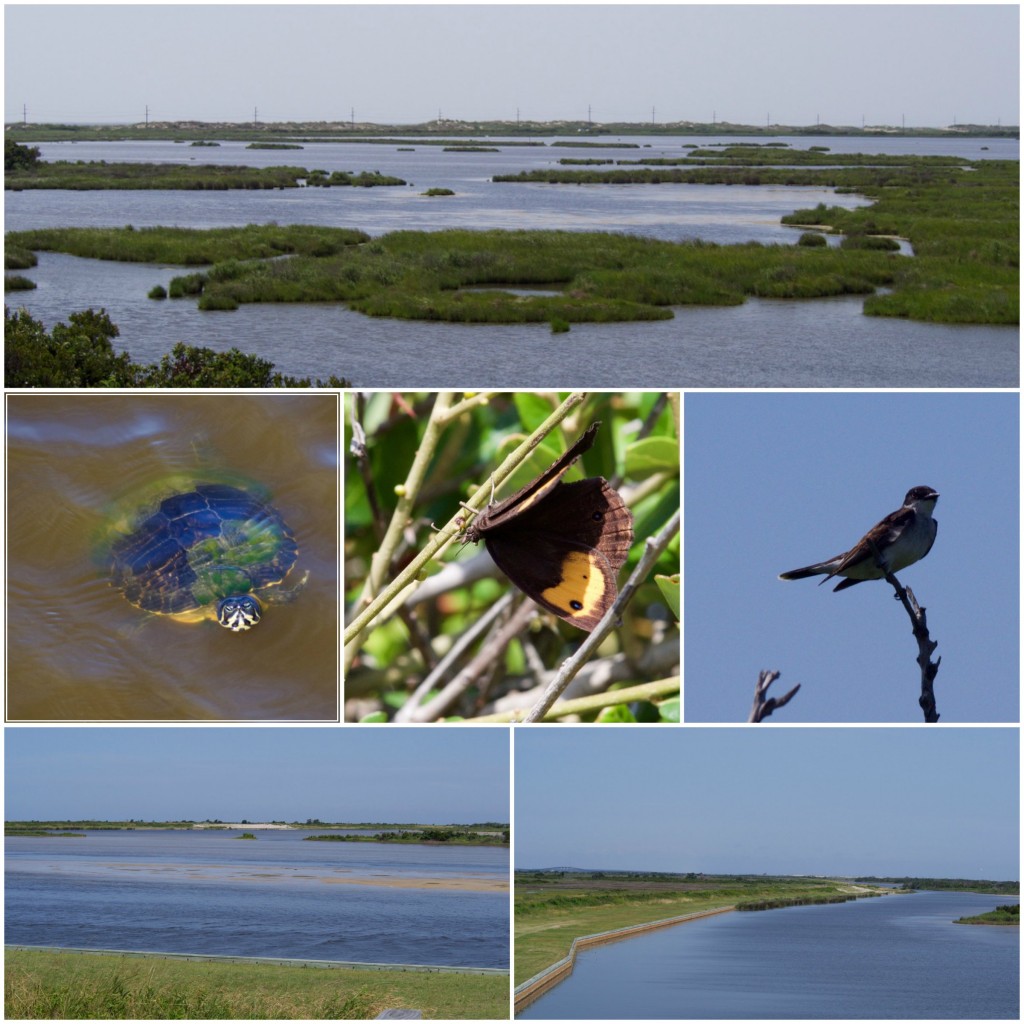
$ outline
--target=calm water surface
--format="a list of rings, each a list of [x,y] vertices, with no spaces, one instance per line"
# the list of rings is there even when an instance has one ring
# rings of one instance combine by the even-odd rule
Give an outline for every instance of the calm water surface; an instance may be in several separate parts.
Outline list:
[[[961,893],[930,892],[860,900],[846,904],[727,914],[700,920],[581,953],[571,976],[517,1016],[540,1019],[1015,1019],[1019,1016],[1019,928],[953,925],[953,919],[990,910],[1012,898]]]
[[[557,382],[589,387],[706,386],[1016,386],[1019,379],[1018,330],[998,327],[951,327],[863,317],[860,299],[795,302],[749,302],[740,307],[678,309],[674,320],[648,324],[577,325],[568,335],[553,336],[545,325],[457,325],[368,318],[335,305],[246,306],[235,312],[199,313],[193,301],[155,302],[145,297],[150,288],[175,276],[179,269],[118,265],[43,253],[31,276],[40,287],[9,297],[51,326],[77,309],[103,306],[122,330],[117,343],[139,361],[155,361],[178,340],[223,351],[235,346],[273,361],[280,371],[296,376],[344,376],[359,386],[405,387],[494,386],[548,387]],[[560,157],[605,157],[613,159],[683,155],[685,143],[710,144],[719,140],[638,138],[639,150],[506,146],[497,153],[445,153],[440,146],[352,143],[308,144],[302,152],[246,150],[241,142],[199,149],[172,143],[43,143],[43,158],[299,165],[334,170],[378,169],[412,182],[408,187],[209,192],[22,192],[5,194],[6,227],[157,225],[208,227],[273,221],[356,227],[375,235],[398,229],[488,228],[617,231],[676,241],[697,238],[720,243],[793,243],[796,233],[778,222],[783,214],[822,202],[849,207],[865,204],[863,197],[835,195],[831,189],[727,186],[567,186],[492,183],[492,174],[556,166]],[[1017,158],[1015,140],[827,139],[832,150]],[[452,187],[454,198],[428,198],[418,194],[430,187]],[[795,148],[811,143],[793,138]]]
[[[458,966],[508,967],[508,892],[405,888],[388,883],[416,880],[469,879],[491,884],[509,879],[507,848],[408,846],[302,842],[308,831],[259,831],[255,841],[238,841],[238,831],[162,832],[88,832],[86,838],[8,838],[5,842],[5,942],[15,944]],[[371,880],[370,884],[341,883],[347,877]]]
[[[337,718],[337,398],[332,395],[18,395],[7,396],[7,713],[10,720],[300,720]],[[308,583],[291,603],[270,605],[260,625],[246,634],[233,634],[212,622],[189,624],[139,611],[110,586],[105,556],[108,526],[117,514],[134,507],[133,495],[180,475],[217,479],[227,472],[258,484],[291,527],[300,547],[297,570],[310,572]]]

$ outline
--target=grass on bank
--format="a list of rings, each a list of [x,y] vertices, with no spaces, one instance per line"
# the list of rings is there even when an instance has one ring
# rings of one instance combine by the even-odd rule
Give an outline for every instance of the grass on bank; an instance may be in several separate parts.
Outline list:
[[[369,241],[370,236],[361,230],[303,225],[279,226],[275,224],[259,225],[252,224],[242,227],[199,229],[167,227],[79,228],[48,228],[7,234],[5,249],[18,254],[21,269],[33,265],[25,262],[26,255],[41,251],[54,251],[86,258],[124,262],[166,264],[178,266],[201,266],[236,260],[260,260],[289,255],[322,258],[338,254],[346,247]]]
[[[336,172],[312,171],[296,166],[278,166],[263,168],[228,165],[214,165],[87,162],[40,162],[30,167],[6,172],[4,186],[8,190],[199,190],[276,189],[298,188],[304,183],[310,186],[355,185],[365,187],[406,185],[403,179],[374,172]]]
[[[258,964],[228,964],[7,949],[5,957],[5,1016],[10,1019],[371,1019],[388,1008],[420,1009],[426,1019],[507,1019],[509,1014],[508,977],[479,975],[321,969]]]
[[[960,917],[954,923],[969,924],[1011,926],[1020,926],[1020,904],[998,906],[995,910],[980,915]]]
[[[568,954],[573,938],[686,914],[726,907],[749,901],[783,901],[781,905],[849,894],[858,888],[863,893],[866,888],[826,879],[782,879],[767,877],[714,877],[689,881],[684,878],[617,882],[567,874],[561,878],[544,877],[542,873],[517,872],[515,878],[515,984],[520,984]]]

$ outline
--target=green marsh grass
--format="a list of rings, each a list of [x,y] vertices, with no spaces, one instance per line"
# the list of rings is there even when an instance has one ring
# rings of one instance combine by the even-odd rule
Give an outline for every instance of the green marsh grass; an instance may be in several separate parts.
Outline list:
[[[5,1015],[11,1019],[371,1019],[387,1008],[420,1009],[426,1019],[509,1019],[509,992],[508,977],[414,972],[319,969],[261,964],[229,964],[28,950],[5,951]]]

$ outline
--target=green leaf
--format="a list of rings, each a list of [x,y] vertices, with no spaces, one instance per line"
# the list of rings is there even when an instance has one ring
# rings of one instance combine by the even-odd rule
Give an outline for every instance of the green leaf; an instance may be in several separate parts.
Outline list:
[[[629,709],[627,705],[616,705],[602,710],[597,717],[596,721],[600,723],[635,723],[636,719]]]
[[[388,722],[388,715],[383,711],[376,711],[368,714],[360,720],[363,723],[371,724],[386,723]]]
[[[658,705],[660,714],[662,721],[674,723],[679,723],[680,719],[680,697],[675,697],[662,702]]]
[[[678,573],[672,576],[656,575],[655,581],[677,621],[680,617],[680,576]]]
[[[629,445],[625,454],[625,475],[631,479],[642,479],[657,472],[679,472],[679,446],[675,439],[668,437],[648,437]]]
[[[514,402],[524,430],[529,434],[542,424],[551,414],[553,410],[551,400],[539,396],[533,392],[515,392],[514,397]]]

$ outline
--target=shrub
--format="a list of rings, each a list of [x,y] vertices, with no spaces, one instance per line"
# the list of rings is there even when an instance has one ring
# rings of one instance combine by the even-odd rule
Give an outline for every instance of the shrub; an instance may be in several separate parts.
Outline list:
[[[148,293],[148,298],[159,300],[166,299],[168,295],[166,288],[162,285],[156,285]]]
[[[21,275],[5,275],[5,292],[9,291],[32,290],[37,287],[36,283],[29,279]]]
[[[131,363],[127,353],[115,354],[112,341],[120,332],[102,309],[97,313],[91,310],[71,314],[68,324],[56,324],[48,335],[42,323],[22,309],[12,315],[5,306],[5,384],[15,387],[72,387],[129,386],[133,383]]]
[[[797,245],[808,247],[827,247],[827,240],[823,234],[816,232],[805,232],[800,235]]]
[[[569,332],[571,326],[569,322],[563,319],[555,317],[551,321],[551,331],[553,334]]]
[[[157,364],[145,366],[133,363],[126,351],[115,355],[112,341],[120,332],[103,310],[78,312],[70,315],[68,324],[57,324],[48,335],[42,323],[23,310],[13,313],[5,306],[5,383],[13,387],[232,387],[245,388],[286,387],[349,387],[351,382],[333,375],[325,382],[287,376],[276,372],[272,363],[257,356],[245,354],[236,349],[223,353],[179,343]]]

